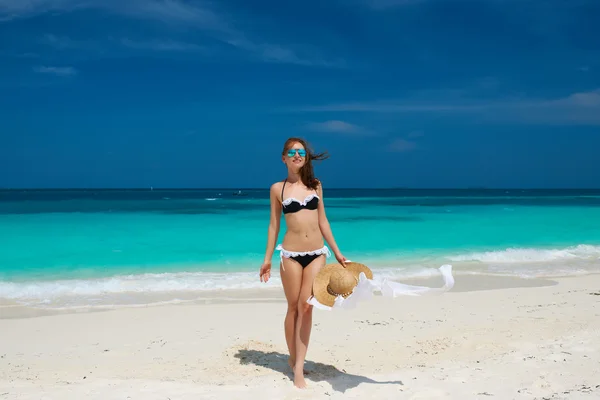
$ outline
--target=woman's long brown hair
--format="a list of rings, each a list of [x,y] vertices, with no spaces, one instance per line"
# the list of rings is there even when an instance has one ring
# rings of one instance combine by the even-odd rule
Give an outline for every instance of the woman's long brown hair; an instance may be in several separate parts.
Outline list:
[[[300,143],[307,152],[304,166],[301,167],[300,172],[300,176],[302,181],[305,186],[312,189],[316,189],[320,182],[315,178],[312,163],[313,160],[318,161],[323,160],[329,157],[327,152],[321,153],[315,153],[309,145],[308,142],[301,138],[291,137],[286,140],[283,148],[282,155],[286,155],[288,150],[292,147],[294,143]]]

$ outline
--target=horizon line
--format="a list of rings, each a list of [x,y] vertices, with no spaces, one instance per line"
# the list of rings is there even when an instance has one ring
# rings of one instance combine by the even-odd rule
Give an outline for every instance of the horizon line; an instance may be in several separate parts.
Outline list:
[[[221,190],[232,190],[236,191],[253,190],[269,190],[269,187],[155,187],[91,187],[26,187],[22,188],[0,187],[0,191],[89,191],[93,190],[98,191],[178,191]],[[455,187],[407,187],[399,186],[397,187],[330,187],[326,190],[600,190],[600,187],[491,187],[477,186]]]

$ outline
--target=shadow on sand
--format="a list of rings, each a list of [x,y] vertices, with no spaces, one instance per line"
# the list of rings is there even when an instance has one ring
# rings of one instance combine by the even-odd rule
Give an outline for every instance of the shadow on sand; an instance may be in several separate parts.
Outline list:
[[[329,382],[334,390],[342,393],[349,389],[356,387],[362,383],[377,384],[394,384],[403,385],[402,381],[377,381],[363,376],[350,374],[340,370],[331,365],[309,361],[305,362],[306,379],[315,382],[325,381]],[[288,364],[288,355],[277,352],[267,352],[259,350],[245,349],[241,349],[233,356],[240,360],[240,364],[244,365],[251,364],[268,368],[287,376],[293,381],[293,375]]]

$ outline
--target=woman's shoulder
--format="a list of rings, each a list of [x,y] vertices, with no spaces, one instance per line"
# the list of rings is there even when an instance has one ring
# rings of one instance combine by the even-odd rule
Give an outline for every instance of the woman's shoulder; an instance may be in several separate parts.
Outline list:
[[[285,180],[279,180],[281,181],[274,182],[270,187],[270,191],[279,191],[283,187],[284,181]]]
[[[313,182],[315,190],[321,190],[322,188],[322,183],[320,179],[314,177]]]

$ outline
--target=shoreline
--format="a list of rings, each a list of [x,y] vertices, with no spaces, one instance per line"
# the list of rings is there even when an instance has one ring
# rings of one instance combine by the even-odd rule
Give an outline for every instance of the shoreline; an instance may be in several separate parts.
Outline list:
[[[343,398],[481,399],[490,396],[503,399],[563,398],[588,399],[600,394],[600,274],[559,278],[550,281],[520,280],[517,288],[514,280],[477,277],[469,281],[457,279],[453,290],[442,295],[388,299],[377,296],[353,310],[313,311],[313,331],[306,362],[308,389],[302,392],[294,388],[287,367],[287,350],[283,333],[284,301],[169,305],[117,309],[110,312],[89,312],[0,320],[0,393],[3,399],[17,400],[47,398],[70,400],[119,398],[144,399],[218,399],[263,397],[288,399]]]
[[[4,299],[0,299],[0,319],[15,319],[90,312],[105,312],[123,309],[133,309],[193,305],[204,306],[230,304],[253,304],[268,303],[285,304],[285,297],[280,283],[274,286],[248,289],[228,289],[193,291],[183,293],[177,292],[153,293],[148,295],[140,293],[124,293],[120,296],[114,296],[112,300],[121,302],[100,304],[60,305],[45,304],[41,305],[22,304]],[[461,272],[453,272],[455,279],[455,286],[447,293],[480,292],[508,289],[545,287],[558,285],[560,280],[577,278],[584,276],[600,276],[598,273],[548,278],[528,278],[487,274],[473,274]],[[402,279],[403,284],[437,287],[441,286],[442,282],[441,276],[431,276]],[[379,298],[379,293],[374,296]],[[85,301],[84,297],[79,301]]]

